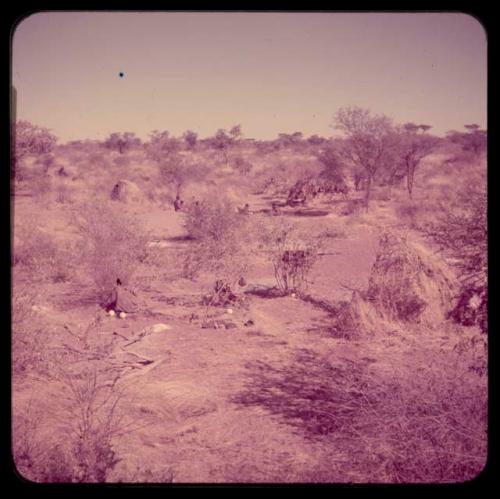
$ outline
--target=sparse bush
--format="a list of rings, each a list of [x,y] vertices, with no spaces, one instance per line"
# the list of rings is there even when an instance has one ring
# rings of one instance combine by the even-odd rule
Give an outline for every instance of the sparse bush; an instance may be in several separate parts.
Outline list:
[[[158,163],[160,178],[161,182],[168,188],[173,189],[175,196],[180,196],[184,188],[190,183],[201,180],[207,175],[208,171],[205,165],[190,162],[178,153],[172,153],[163,159]]]
[[[135,136],[135,134],[131,132],[127,132],[123,133],[113,133],[108,137],[104,143],[104,146],[109,149],[118,151],[121,154],[130,149],[134,147],[138,147],[141,142],[139,138]]]
[[[57,203],[66,204],[72,203],[73,199],[72,198],[73,191],[66,183],[62,182],[55,188],[55,199]]]
[[[483,332],[487,331],[487,310],[488,256],[487,247],[488,237],[486,178],[480,178],[458,191],[456,196],[441,206],[439,213],[427,229],[427,233],[443,250],[456,259],[455,264],[461,274],[461,287],[457,300],[456,306],[449,315],[460,323],[467,325],[479,324]]]
[[[111,202],[95,200],[79,207],[75,212],[75,223],[83,239],[82,258],[86,269],[95,284],[97,296],[100,301],[106,300],[115,285],[117,277],[125,284],[130,282],[138,266],[146,256],[148,235],[138,221],[122,209]]]
[[[14,246],[13,255],[13,265],[17,265],[22,267],[29,273],[31,280],[36,281],[51,280],[55,282],[65,281],[70,279],[76,264],[74,257],[74,247],[69,241],[58,241],[57,243],[51,235],[39,228],[37,221],[33,219],[20,221],[16,224],[18,226],[15,230],[18,243]]]
[[[210,146],[217,150],[221,151],[224,161],[227,165],[228,159],[228,150],[231,146],[234,143],[235,139],[232,134],[228,135],[224,129],[219,129],[212,139],[210,137],[209,142]]]
[[[344,216],[348,216],[353,215],[360,214],[363,208],[363,200],[359,199],[350,199],[343,204],[343,209],[342,207],[341,214]]]
[[[301,294],[305,292],[309,283],[308,279],[311,269],[318,259],[320,250],[324,243],[324,237],[314,237],[298,228],[290,223],[283,220],[279,220],[273,224],[270,230],[264,237],[264,243],[267,255],[274,268],[274,272],[278,288],[285,294],[293,292]]]
[[[117,156],[117,157],[113,159],[113,164],[118,167],[121,168],[125,168],[129,166],[130,166],[131,162],[130,158],[126,156]]]
[[[16,375],[30,371],[43,372],[45,368],[45,362],[44,353],[46,350],[46,330],[35,311],[36,299],[33,293],[28,292],[24,293],[17,292],[13,295],[12,304],[12,339],[11,346],[12,372]]]
[[[334,148],[328,147],[321,152],[318,156],[318,160],[323,168],[320,175],[324,179],[334,185],[346,185],[346,179],[344,173],[345,166],[340,156]]]
[[[148,157],[154,161],[160,164],[168,160],[171,155],[178,154],[181,144],[179,140],[174,137],[171,137],[168,131],[160,132],[156,130],[150,134],[150,141],[146,145],[146,152]]]
[[[29,155],[35,155],[46,154],[52,151],[57,141],[56,136],[51,133],[49,129],[34,125],[27,121],[21,120],[15,124],[14,144],[15,148],[11,166],[11,175],[15,177],[17,168],[23,159]]]
[[[317,136],[319,135],[314,134],[307,139],[307,142],[311,145],[315,145],[315,146],[324,144],[324,143],[328,140],[323,137]]]
[[[52,181],[50,177],[46,174],[42,173],[33,173],[33,174],[25,176],[25,178],[29,183],[33,196],[38,198],[41,202],[49,194],[52,188]]]
[[[131,400],[128,385],[124,384],[121,377],[126,367],[116,365],[110,357],[113,347],[113,339],[94,335],[101,319],[98,315],[83,331],[70,331],[73,338],[78,340],[71,350],[54,347],[47,357],[46,378],[55,385],[54,398],[40,404],[36,409],[44,416],[43,423],[51,428],[50,441],[41,442],[37,432],[41,419],[33,420],[34,415],[30,408],[22,410],[18,409],[14,415],[15,428],[14,443],[16,464],[26,478],[39,482],[63,482],[98,483],[107,481],[118,460],[113,445],[115,439],[150,424],[148,416],[130,414],[129,407]]]
[[[36,471],[42,457],[45,451],[40,438],[40,427],[43,420],[43,413],[32,406],[33,400],[32,396],[27,405],[22,412],[16,412],[12,421],[12,448],[13,458],[17,471],[26,479],[34,480]]]
[[[76,360],[71,368],[55,367],[55,361],[49,375],[51,380],[60,383],[60,398],[52,401],[46,415],[48,420],[57,430],[53,431],[51,441],[42,446],[34,431],[38,429],[38,422],[33,420],[33,416],[15,415],[17,430],[14,436],[16,465],[26,478],[40,483],[101,483],[106,481],[110,472],[118,462],[112,443],[115,437],[131,431],[139,426],[136,421],[129,419],[125,423],[123,414],[118,414],[124,391],[116,388],[115,383],[107,372],[109,368],[104,361],[93,362]]]
[[[190,130],[188,130],[183,134],[183,138],[189,150],[194,150],[196,146],[198,138],[198,134]]]
[[[50,168],[54,166],[55,164],[55,158],[53,154],[45,154],[36,159],[36,164],[41,167],[40,168],[41,171],[46,174]]]
[[[421,204],[410,200],[400,202],[396,207],[396,213],[399,219],[403,221],[408,224],[412,228],[417,228],[418,224],[417,219],[422,210]]]
[[[155,467],[153,468],[138,468],[132,473],[131,477],[126,480],[127,482],[140,483],[172,483],[174,475],[171,469],[167,467]]]
[[[187,208],[185,225],[188,232],[195,240],[192,249],[186,256],[184,263],[184,272],[186,276],[193,277],[202,271],[208,271],[213,273],[216,281],[220,281],[232,289],[240,277],[245,275],[249,267],[249,257],[252,250],[251,231],[249,227],[249,217],[238,213],[235,206],[228,199],[214,193]]]
[[[251,171],[252,169],[252,164],[247,160],[241,157],[236,157],[234,161],[234,163],[233,168],[241,175],[247,176]]]
[[[429,155],[436,148],[439,143],[439,139],[425,133],[431,127],[428,125],[422,125],[418,126],[412,123],[407,123],[398,131],[397,138],[397,145],[400,161],[393,161],[396,167],[390,176],[390,185],[392,185],[397,178],[399,162],[402,164],[406,173],[407,189],[410,199],[412,199],[413,188],[416,168],[421,164],[422,159]],[[420,128],[424,133],[417,133]]]
[[[465,152],[470,152],[474,155],[477,156],[486,151],[487,145],[487,131],[480,129],[479,125],[475,124],[464,125],[468,132],[464,133],[455,131],[451,131],[447,133],[447,137],[450,142],[460,145]]]

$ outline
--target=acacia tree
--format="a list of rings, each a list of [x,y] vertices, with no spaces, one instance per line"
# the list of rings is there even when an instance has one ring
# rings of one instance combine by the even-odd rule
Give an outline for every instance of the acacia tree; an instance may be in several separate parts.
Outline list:
[[[194,150],[195,146],[196,147],[198,136],[196,133],[190,130],[188,130],[183,134],[183,138],[189,150]]]
[[[338,110],[334,118],[334,128],[341,130],[346,136],[340,153],[351,163],[354,168],[362,168],[366,175],[365,206],[368,211],[373,178],[380,167],[389,162],[394,148],[394,128],[391,119],[383,115],[372,115],[370,111],[357,107],[346,107]]]
[[[424,133],[431,128],[429,125],[416,125],[412,123],[406,123],[402,128],[399,135],[400,141],[399,145],[402,164],[405,170],[407,183],[407,188],[410,199],[412,199],[415,172],[422,159],[431,153],[439,142],[437,138]],[[419,128],[423,133],[418,133]]]
[[[11,165],[11,176],[15,177],[16,167],[26,156],[34,154],[35,155],[50,153],[57,141],[57,137],[51,133],[49,129],[31,124],[29,121],[21,120],[15,124],[14,147],[14,153]]]
[[[242,136],[241,125],[239,124],[234,126],[230,129],[229,134],[231,136],[233,143],[237,142]]]
[[[479,125],[475,124],[463,125],[468,131],[463,138],[463,146],[464,150],[471,151],[477,156],[482,150],[486,149],[487,141],[487,136],[486,131],[480,129]]]
[[[150,140],[146,147],[147,155],[155,161],[160,163],[166,158],[176,153],[180,148],[180,143],[175,137],[171,137],[168,131],[162,132],[155,130],[150,133]]]
[[[463,126],[471,133],[479,130],[479,125],[475,124],[467,124]]]
[[[432,126],[424,124],[421,124],[417,127],[420,129],[425,133],[426,132],[432,128]]]
[[[158,162],[160,177],[163,184],[169,187],[173,188],[176,196],[181,196],[183,188],[189,183],[201,179],[206,175],[207,171],[206,167],[197,163],[193,163],[188,161],[179,154],[175,152]]]
[[[337,150],[332,147],[326,147],[317,157],[318,160],[323,167],[320,173],[320,177],[324,178],[328,182],[334,185],[339,186],[347,185],[344,172],[344,165],[342,159],[338,153]]]
[[[469,151],[478,156],[482,151],[486,149],[487,143],[487,131],[480,129],[479,125],[474,124],[463,125],[467,129],[466,133],[455,131],[449,131],[447,134],[448,139],[453,143],[459,144],[464,151]]]
[[[140,145],[141,141],[133,132],[126,132],[122,133],[113,133],[108,137],[104,143],[105,147],[106,147],[112,150],[118,150],[120,154],[121,154],[135,146]]]
[[[307,139],[307,142],[311,145],[320,145],[326,142],[328,140],[323,137],[321,137],[316,134],[312,135]]]
[[[224,159],[227,165],[228,159],[227,152],[230,146],[233,142],[233,138],[230,134],[229,136],[224,129],[219,129],[211,140],[210,142],[215,149],[220,150],[223,155]]]

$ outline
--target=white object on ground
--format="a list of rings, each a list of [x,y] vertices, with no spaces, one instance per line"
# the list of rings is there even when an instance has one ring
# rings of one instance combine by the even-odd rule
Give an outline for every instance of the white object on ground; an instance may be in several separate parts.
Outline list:
[[[167,330],[171,330],[172,329],[171,326],[161,323],[157,323],[159,324],[156,324],[151,327],[151,331],[155,333],[160,332]]]
[[[292,293],[291,296],[292,298],[296,298],[296,294],[294,293]]]
[[[469,306],[475,310],[476,309],[481,305],[481,299],[479,295],[475,294],[470,298],[469,302]]]
[[[49,310],[48,307],[41,305],[36,305],[36,304],[31,307],[31,308],[33,311],[41,313],[47,312]]]
[[[233,314],[233,309],[229,308],[225,311],[229,314]]]
[[[125,312],[120,312],[119,316],[121,319],[125,319],[127,315]]]
[[[114,316],[116,315],[114,310],[110,310],[109,313],[110,316]]]

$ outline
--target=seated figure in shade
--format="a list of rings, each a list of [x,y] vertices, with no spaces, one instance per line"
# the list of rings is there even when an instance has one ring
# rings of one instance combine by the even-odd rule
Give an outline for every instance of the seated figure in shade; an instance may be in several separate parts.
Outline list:
[[[115,287],[111,293],[106,308],[106,312],[114,311],[117,315],[129,313],[137,311],[138,306],[135,293],[123,285],[121,280],[117,278]]]
[[[179,195],[177,195],[174,201],[174,207],[175,211],[177,211],[181,210],[183,204],[183,200],[181,199]]]

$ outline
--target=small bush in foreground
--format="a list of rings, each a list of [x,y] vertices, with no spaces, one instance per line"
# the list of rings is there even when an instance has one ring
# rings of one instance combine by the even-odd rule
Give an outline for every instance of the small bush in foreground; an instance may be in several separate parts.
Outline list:
[[[12,373],[15,375],[32,371],[39,372],[43,372],[45,368],[45,361],[44,354],[46,350],[46,330],[41,322],[34,309],[36,303],[35,296],[30,293],[22,293],[16,292],[13,297],[12,304],[12,336],[11,347]]]

